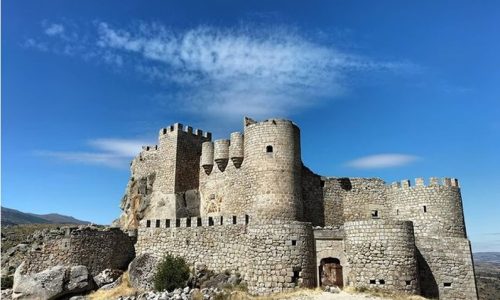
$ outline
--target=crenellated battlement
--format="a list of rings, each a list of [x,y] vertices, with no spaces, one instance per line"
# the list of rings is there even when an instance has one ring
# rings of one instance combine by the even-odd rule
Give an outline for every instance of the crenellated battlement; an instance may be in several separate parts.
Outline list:
[[[403,180],[399,182],[394,182],[390,185],[392,189],[403,189],[423,187],[434,187],[438,186],[447,187],[451,187],[460,188],[458,179],[454,178],[449,178],[445,177],[445,178],[430,177],[426,186],[424,178],[414,178],[414,184],[412,185],[411,181],[407,179]]]
[[[160,137],[163,135],[174,133],[184,133],[188,134],[205,138],[210,140],[212,136],[211,132],[204,132],[204,131],[200,129],[196,129],[194,130],[192,126],[184,125],[181,123],[175,123],[167,127],[160,129],[159,133]]]
[[[248,225],[250,221],[250,215],[233,215],[231,216],[207,216],[193,217],[170,219],[149,219],[141,220],[138,227],[147,228],[175,228],[198,227],[225,226],[226,225]]]

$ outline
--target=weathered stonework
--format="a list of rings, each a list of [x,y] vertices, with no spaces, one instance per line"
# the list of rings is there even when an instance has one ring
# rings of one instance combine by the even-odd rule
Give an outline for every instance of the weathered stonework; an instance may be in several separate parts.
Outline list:
[[[134,258],[134,246],[135,238],[129,236],[118,228],[113,228],[101,229],[85,227],[79,228],[73,228],[67,227],[60,230],[55,230],[51,231],[50,237],[45,238],[42,242],[36,244],[33,249],[26,253],[24,271],[28,274],[40,272],[51,267],[58,266],[75,266],[82,265],[86,266],[90,273],[94,276],[98,274],[105,269],[126,269],[128,264]]]
[[[169,253],[184,257],[190,264],[201,263],[216,271],[232,270],[241,273],[252,294],[264,294],[326,284],[384,289],[445,299],[477,299],[470,247],[466,234],[460,189],[457,180],[431,178],[428,185],[418,178],[414,187],[407,180],[390,185],[377,178],[348,178],[322,177],[304,166],[301,159],[300,130],[292,121],[273,119],[260,122],[245,118],[243,133],[232,133],[230,137],[212,142],[210,134],[178,124],[160,130],[159,146],[146,146],[131,164],[131,177],[122,204],[123,213],[116,224],[126,229],[138,229],[137,254],[147,253],[159,257]]]

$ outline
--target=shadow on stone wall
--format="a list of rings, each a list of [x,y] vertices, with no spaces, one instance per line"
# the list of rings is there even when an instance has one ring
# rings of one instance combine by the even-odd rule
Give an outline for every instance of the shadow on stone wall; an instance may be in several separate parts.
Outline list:
[[[431,270],[429,265],[417,247],[416,251],[418,266],[419,277],[422,297],[431,298],[439,298],[439,291],[437,283],[435,278]]]

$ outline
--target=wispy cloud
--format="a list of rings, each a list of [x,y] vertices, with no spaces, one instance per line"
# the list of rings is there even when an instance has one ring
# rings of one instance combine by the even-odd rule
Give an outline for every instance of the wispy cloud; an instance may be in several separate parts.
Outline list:
[[[48,36],[53,36],[62,34],[64,31],[64,26],[60,24],[53,23],[51,24],[45,25],[45,31],[44,29],[45,34],[50,35]]]
[[[418,156],[403,154],[387,153],[385,154],[381,154],[371,155],[363,157],[348,162],[345,164],[349,167],[360,169],[375,169],[397,167],[404,166],[412,163],[420,159]]]
[[[403,72],[416,67],[412,63],[393,61],[382,61],[340,50],[336,45],[303,33],[296,29],[284,26],[263,27],[247,25],[234,28],[223,28],[208,26],[201,26],[185,30],[178,30],[155,23],[141,23],[131,28],[117,28],[105,22],[95,22],[91,34],[84,35],[70,31],[60,24],[46,24],[44,28],[50,47],[54,52],[73,55],[78,54],[86,59],[90,58],[119,67],[128,67],[162,85],[175,87],[175,94],[168,88],[170,107],[202,118],[215,119],[219,118],[240,120],[243,115],[248,114],[258,118],[272,116],[288,116],[342,94],[348,86],[350,77],[364,72]],[[63,51],[64,46],[72,51]]]
[[[88,141],[87,144],[95,150],[91,151],[39,151],[35,152],[36,155],[45,156],[68,162],[99,165],[116,168],[126,168],[131,159],[140,152],[141,146],[149,143],[147,141],[130,139],[106,139],[96,139]]]

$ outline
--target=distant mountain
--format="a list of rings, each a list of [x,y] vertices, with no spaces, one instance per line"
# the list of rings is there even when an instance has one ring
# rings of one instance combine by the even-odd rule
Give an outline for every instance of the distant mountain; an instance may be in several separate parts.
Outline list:
[[[492,263],[497,265],[500,266],[500,252],[475,252],[477,253],[473,253],[473,256],[475,263]]]
[[[90,222],[79,220],[72,217],[53,213],[51,214],[46,214],[42,215],[30,213],[25,213],[17,210],[4,207],[1,207],[1,225],[4,226],[8,225],[29,224],[89,224]]]

